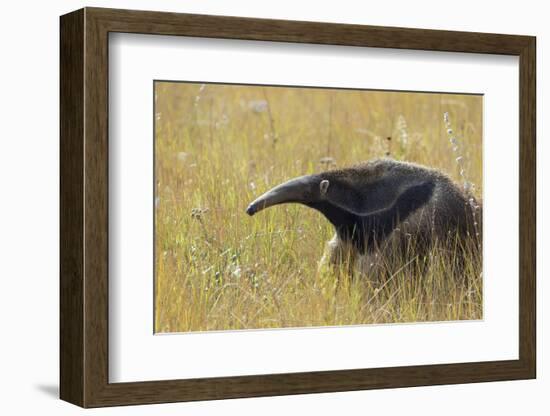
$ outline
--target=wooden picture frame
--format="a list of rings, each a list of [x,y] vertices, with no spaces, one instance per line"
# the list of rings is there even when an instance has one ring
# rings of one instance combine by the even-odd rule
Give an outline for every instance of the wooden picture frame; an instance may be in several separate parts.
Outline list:
[[[61,110],[60,229],[60,395],[62,399],[83,407],[92,407],[326,392],[524,379],[536,378],[535,273],[536,231],[535,65],[536,42],[534,37],[522,36],[336,24],[92,8],[86,8],[62,16],[60,22]],[[519,360],[429,365],[280,374],[122,383],[110,383],[108,377],[108,134],[108,36],[110,32],[305,43],[489,54],[515,55],[519,57],[520,181]]]

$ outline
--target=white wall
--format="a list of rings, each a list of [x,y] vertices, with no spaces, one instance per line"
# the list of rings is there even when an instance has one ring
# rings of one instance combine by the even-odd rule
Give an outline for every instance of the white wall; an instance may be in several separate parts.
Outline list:
[[[395,1],[371,2],[346,0],[315,2],[279,0],[269,2],[238,0],[222,2],[213,0],[83,1],[55,0],[35,3],[23,0],[16,2],[4,2],[0,18],[1,41],[0,57],[0,119],[2,123],[0,155],[0,188],[2,195],[0,206],[0,279],[4,286],[0,301],[2,340],[0,348],[0,408],[4,414],[39,412],[43,414],[75,414],[82,411],[57,399],[58,371],[58,62],[58,15],[85,6],[97,6],[307,20],[537,35],[538,39],[538,149],[539,181],[538,273],[539,349],[538,380],[299,396],[148,406],[88,411],[88,414],[255,414],[338,414],[396,414],[403,411],[413,415],[518,414],[541,415],[549,411],[550,365],[543,350],[549,334],[541,329],[549,310],[542,304],[550,295],[542,278],[549,260],[543,258],[543,244],[548,242],[549,226],[542,219],[542,212],[549,209],[547,196],[541,193],[549,170],[542,167],[544,162],[550,162],[549,145],[544,142],[542,126],[544,106],[550,95],[544,65],[550,53],[550,35],[545,2],[529,0],[507,4],[503,1]]]

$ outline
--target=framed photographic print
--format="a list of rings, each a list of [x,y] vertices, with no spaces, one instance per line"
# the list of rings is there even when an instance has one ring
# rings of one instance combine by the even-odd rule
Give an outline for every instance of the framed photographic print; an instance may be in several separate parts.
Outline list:
[[[535,37],[90,8],[61,16],[61,369],[61,399],[86,407],[296,394],[535,378],[536,371],[535,294]]]

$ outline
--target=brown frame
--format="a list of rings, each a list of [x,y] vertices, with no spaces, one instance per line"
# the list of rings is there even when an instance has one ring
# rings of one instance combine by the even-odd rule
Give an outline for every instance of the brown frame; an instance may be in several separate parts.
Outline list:
[[[61,75],[60,106],[61,118],[60,189],[60,398],[83,407],[90,407],[342,391],[536,378],[536,277],[535,273],[536,223],[535,129],[536,125],[536,38],[526,36],[444,31],[199,15],[92,8],[86,8],[61,16],[60,57]],[[356,46],[512,55],[519,56],[520,68],[520,178],[519,359],[515,360],[281,374],[123,383],[109,383],[108,376],[108,43],[108,32],[116,32]]]

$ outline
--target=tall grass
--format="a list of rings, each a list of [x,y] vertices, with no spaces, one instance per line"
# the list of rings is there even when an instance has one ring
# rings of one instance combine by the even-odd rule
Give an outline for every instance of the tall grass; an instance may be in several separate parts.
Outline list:
[[[454,278],[447,244],[433,247],[428,264],[404,265],[384,280],[370,279],[364,276],[347,276],[318,266],[327,242],[333,235],[333,228],[319,213],[301,206],[289,204],[266,210],[250,219],[244,212],[248,203],[261,193],[286,179],[374,158],[387,157],[420,163],[443,170],[459,183],[464,183],[464,174],[475,187],[474,192],[478,198],[482,191],[482,105],[480,96],[192,84],[156,82],[155,147],[155,331],[170,332],[262,328],[477,319],[482,317],[481,258],[472,250],[460,273],[463,278]],[[460,140],[460,165],[449,141],[444,112],[453,123],[453,136]]]

